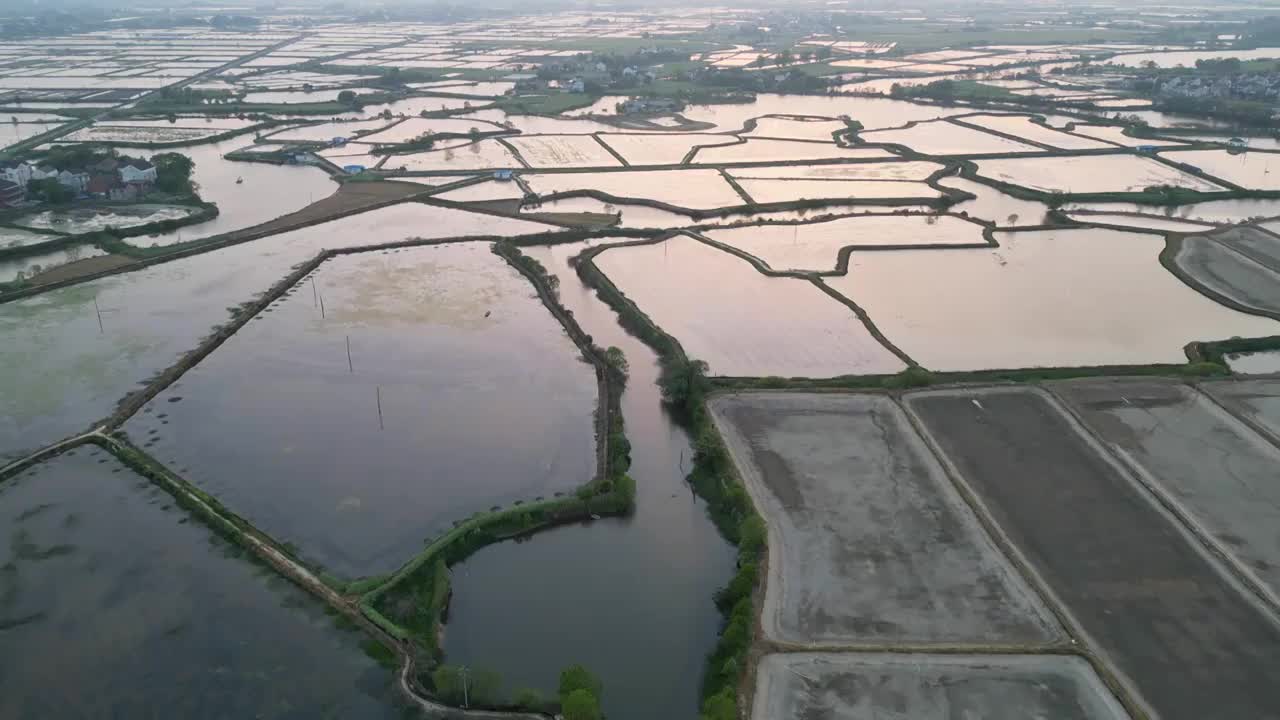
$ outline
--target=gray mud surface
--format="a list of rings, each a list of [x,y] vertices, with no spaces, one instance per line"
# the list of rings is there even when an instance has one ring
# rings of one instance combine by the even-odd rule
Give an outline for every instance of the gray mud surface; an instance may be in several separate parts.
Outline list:
[[[1125,679],[1162,720],[1257,720],[1280,717],[1280,684],[1275,681],[1275,663],[1280,654],[1280,627],[1240,590],[1133,482],[1125,478],[1075,426],[1037,390],[945,391],[911,395],[908,403],[958,471],[979,496],[1011,542],[1017,546],[1085,632],[1091,643]]]
[[[1173,261],[1195,280],[1208,289],[1248,307],[1280,313],[1280,275],[1224,247],[1210,237],[1187,237]]]
[[[1085,660],[1075,656],[795,653],[764,656],[759,667],[753,720],[904,720],[1127,720],[1128,716]]]
[[[1275,272],[1280,272],[1280,239],[1269,233],[1250,227],[1236,227],[1217,234],[1213,236],[1220,242],[1238,251]]]
[[[1149,485],[1158,488],[1225,551],[1275,595],[1280,591],[1280,450],[1202,395],[1182,383],[1140,380],[1115,382],[1072,382],[1055,384],[1053,388],[1120,457],[1125,464]]]
[[[1280,443],[1280,380],[1258,380],[1208,382],[1203,384],[1200,388],[1229,409],[1241,415],[1253,423],[1255,427],[1271,437],[1274,442]],[[1280,537],[1276,542],[1280,545]]]
[[[1037,644],[1060,636],[1056,622],[982,529],[901,410],[888,396],[755,393],[716,398],[711,404],[714,417],[770,531],[770,574],[763,618],[766,634],[781,641],[821,645],[865,643]]]

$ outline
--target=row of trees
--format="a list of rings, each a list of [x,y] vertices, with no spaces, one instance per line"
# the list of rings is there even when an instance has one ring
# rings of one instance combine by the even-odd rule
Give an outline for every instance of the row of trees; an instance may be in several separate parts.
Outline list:
[[[564,720],[603,720],[600,702],[603,687],[600,679],[579,663],[565,668],[560,675],[556,702],[549,701],[540,691],[530,688],[516,690],[508,701],[502,694],[502,677],[494,671],[482,669],[472,671],[467,668],[453,665],[441,665],[432,672],[431,679],[437,697],[446,702],[465,707],[515,707],[537,712],[555,712],[557,705]]]

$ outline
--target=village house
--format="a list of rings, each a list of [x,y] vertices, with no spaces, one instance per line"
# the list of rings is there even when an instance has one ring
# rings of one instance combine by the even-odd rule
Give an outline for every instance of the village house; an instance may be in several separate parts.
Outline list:
[[[9,160],[0,162],[0,179],[11,183],[24,190],[32,178],[31,168],[28,163],[17,161]]]
[[[149,185],[154,184],[157,178],[157,171],[152,163],[139,159],[132,159],[121,163],[119,170],[120,180],[126,184],[142,184]]]

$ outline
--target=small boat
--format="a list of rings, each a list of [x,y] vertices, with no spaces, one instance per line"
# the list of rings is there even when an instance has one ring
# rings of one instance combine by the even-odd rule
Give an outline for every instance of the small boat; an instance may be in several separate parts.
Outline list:
[[[235,181],[237,185],[242,184],[244,182],[242,177],[237,177],[236,181]]]

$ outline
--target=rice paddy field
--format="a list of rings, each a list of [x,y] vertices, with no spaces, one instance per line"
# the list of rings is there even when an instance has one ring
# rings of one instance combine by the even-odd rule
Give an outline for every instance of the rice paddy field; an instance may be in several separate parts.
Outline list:
[[[526,173],[522,176],[533,191],[541,195],[586,190],[593,190],[618,197],[658,202],[682,208],[701,210],[740,206],[746,202],[716,170],[704,169],[675,170],[563,173],[548,174]]]
[[[895,216],[857,216],[828,221],[802,224],[776,224],[704,231],[705,237],[753,256],[774,270],[835,271],[841,248],[881,248],[897,246],[986,246],[982,226],[956,217],[926,215],[913,217]]]
[[[919,123],[909,128],[863,132],[858,134],[861,139],[869,143],[885,143],[902,145],[920,153],[939,156],[1034,152],[1041,150],[1035,146],[945,121]]]
[[[1280,51],[1240,49],[1261,8],[1090,9],[1091,28],[1051,8],[973,8],[963,16],[928,5],[829,15],[813,33],[809,8],[589,8],[389,21],[328,5],[305,17],[243,8],[257,24],[226,32],[173,17],[151,28],[152,8],[75,35],[0,39],[0,148],[74,190],[20,195],[31,168],[6,161],[0,192],[0,670],[0,717],[485,717],[518,704],[553,714],[520,687],[556,698],[560,669],[579,662],[602,680],[601,708],[612,720],[906,718],[1260,720],[1280,711],[1269,668],[1280,654],[1280,580],[1274,471],[1280,455],[1280,208],[1266,133],[1225,119],[1151,111],[1156,86],[1135,79],[1223,72],[1194,61],[1238,57],[1260,78]],[[78,151],[187,155],[198,199],[218,205],[216,218],[146,238],[106,233],[187,215],[196,204],[164,190],[122,202],[104,165],[83,166]],[[465,668],[468,710],[449,684],[450,668]],[[377,105],[337,101],[346,92],[378,94]]]
[[[1152,159],[1126,155],[1061,157],[1054,159],[1054,172],[1050,174],[1043,173],[1043,161],[1035,158],[1010,158],[977,160],[978,172],[983,177],[1046,192],[1082,193],[1087,192],[1139,192],[1148,187],[1164,185],[1205,192],[1222,191],[1223,187]]]

